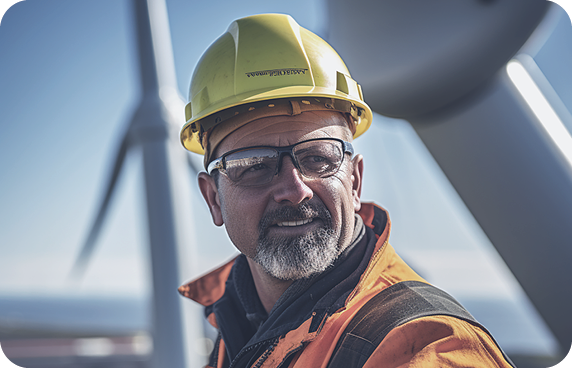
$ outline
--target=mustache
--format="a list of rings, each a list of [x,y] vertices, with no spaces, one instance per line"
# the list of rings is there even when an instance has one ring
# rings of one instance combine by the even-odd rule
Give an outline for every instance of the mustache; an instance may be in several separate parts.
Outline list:
[[[309,202],[303,202],[297,206],[284,206],[268,212],[264,214],[259,224],[259,234],[265,234],[269,227],[279,222],[284,221],[302,220],[314,218],[321,218],[328,226],[331,222],[331,215],[329,211],[323,203],[317,202],[313,203]]]

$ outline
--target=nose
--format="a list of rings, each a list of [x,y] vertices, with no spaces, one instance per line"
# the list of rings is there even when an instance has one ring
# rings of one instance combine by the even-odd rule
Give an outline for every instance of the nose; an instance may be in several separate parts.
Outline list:
[[[283,158],[281,167],[277,177],[274,178],[272,182],[272,187],[274,200],[278,203],[283,203],[287,202],[296,205],[307,199],[311,199],[313,196],[313,190],[305,183],[304,179],[299,171],[293,163],[292,159],[288,156]]]

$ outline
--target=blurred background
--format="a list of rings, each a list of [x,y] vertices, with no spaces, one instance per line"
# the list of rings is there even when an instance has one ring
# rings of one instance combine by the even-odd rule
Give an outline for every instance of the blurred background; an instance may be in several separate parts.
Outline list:
[[[223,228],[214,227],[195,180],[203,158],[186,153],[175,137],[184,121],[183,109],[192,72],[203,51],[238,17],[271,12],[291,14],[299,23],[329,41],[345,60],[353,77],[363,86],[365,99],[377,113],[369,131],[355,142],[355,149],[366,157],[363,198],[388,208],[392,221],[391,243],[402,257],[427,280],[454,295],[493,335],[519,367],[545,367],[556,364],[570,348],[572,330],[570,281],[572,206],[572,117],[572,27],[569,16],[557,5],[546,1],[474,1],[465,6],[442,0],[428,7],[412,0],[400,2],[297,0],[283,2],[263,0],[227,1],[149,0],[148,8],[144,0],[27,0],[10,7],[0,25],[0,343],[6,356],[23,367],[200,367],[212,348],[212,331],[202,320],[202,310],[177,295],[176,287],[237,255]],[[150,87],[145,82],[143,55],[157,56],[159,85],[155,86],[164,111],[165,172],[171,181],[163,184],[173,201],[172,215],[154,214],[162,219],[170,218],[177,235],[170,251],[175,258],[158,260],[163,248],[152,241],[149,181],[155,180],[146,150],[153,139],[133,128],[142,120],[142,101]],[[171,335],[160,335],[160,302],[169,298],[178,303],[172,314],[182,316],[169,321],[182,327]],[[183,356],[176,365],[162,364],[160,356],[181,335]],[[155,53],[145,54],[145,29],[137,22],[150,14]],[[532,104],[543,100],[557,128],[550,128]],[[518,76],[522,71],[533,80],[532,87],[519,87]],[[157,276],[172,271],[172,278],[157,285]],[[540,94],[526,97],[537,86]]]

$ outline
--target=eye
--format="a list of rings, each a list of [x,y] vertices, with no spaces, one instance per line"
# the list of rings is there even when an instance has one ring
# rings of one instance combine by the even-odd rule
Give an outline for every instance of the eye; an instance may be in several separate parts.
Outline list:
[[[259,158],[254,158],[247,160],[242,160],[240,163],[236,162],[232,169],[227,171],[233,181],[244,183],[254,183],[263,180],[274,173],[275,166],[272,166],[273,161]]]
[[[310,156],[305,159],[310,161],[308,162],[314,162],[316,163],[328,161],[329,160],[326,157],[322,156],[313,155],[315,156]]]
[[[247,178],[252,178],[250,177],[262,175],[270,169],[265,163],[251,163],[253,164],[240,166],[235,168],[233,176],[237,179],[240,180]]]
[[[251,166],[246,170],[244,171],[246,172],[250,171],[251,172],[255,171],[264,170],[268,168],[267,165],[266,165],[262,163],[258,163]]]
[[[307,171],[320,174],[328,172],[333,170],[337,166],[331,160],[331,159],[325,156],[317,155],[310,155],[305,157],[301,160],[300,165]]]
[[[304,158],[300,165],[304,166],[307,169],[316,172],[320,172],[328,169],[328,167],[332,165],[331,160],[327,157],[319,155],[312,155]]]

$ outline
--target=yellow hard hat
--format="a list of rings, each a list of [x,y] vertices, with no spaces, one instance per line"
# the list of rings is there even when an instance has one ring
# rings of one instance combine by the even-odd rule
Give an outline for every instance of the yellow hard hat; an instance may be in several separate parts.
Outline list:
[[[350,114],[356,124],[354,138],[359,136],[370,127],[372,119],[372,111],[364,101],[361,88],[351,77],[342,59],[330,45],[313,33],[299,26],[291,16],[280,14],[261,14],[240,19],[233,22],[225,33],[214,42],[201,57],[192,76],[188,103],[185,108],[186,122],[181,131],[181,141],[185,148],[193,152],[205,154],[199,135],[219,124],[240,114],[247,113],[262,106],[272,106],[286,101],[309,110],[321,103],[325,108]]]

